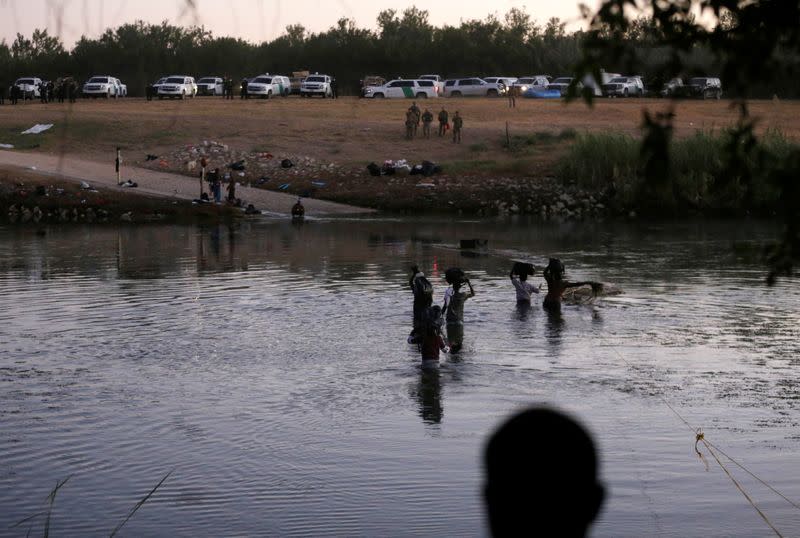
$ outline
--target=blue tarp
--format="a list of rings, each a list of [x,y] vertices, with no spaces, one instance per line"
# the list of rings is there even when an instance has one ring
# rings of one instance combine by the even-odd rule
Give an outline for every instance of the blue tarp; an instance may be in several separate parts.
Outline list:
[[[550,99],[557,98],[561,98],[561,94],[559,90],[554,89],[552,90],[535,88],[531,88],[523,93],[523,97],[527,98]]]

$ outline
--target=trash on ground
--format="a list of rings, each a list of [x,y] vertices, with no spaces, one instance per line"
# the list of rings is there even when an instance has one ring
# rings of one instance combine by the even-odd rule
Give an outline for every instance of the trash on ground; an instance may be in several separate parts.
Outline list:
[[[29,129],[22,132],[21,134],[38,134],[47,130],[53,127],[53,124],[37,124]]]
[[[81,189],[87,190],[92,188],[91,187],[87,182],[83,181],[81,181],[80,185]]]
[[[326,186],[326,182],[322,181],[313,181],[310,183],[314,186],[318,187],[322,187]]]
[[[290,186],[292,184],[288,183],[284,183],[277,188],[280,190],[287,190]]]
[[[133,181],[129,179],[121,184],[121,187],[130,188],[134,188],[138,187],[138,183],[134,182]]]
[[[15,147],[11,144],[0,143],[0,149],[12,149]]]

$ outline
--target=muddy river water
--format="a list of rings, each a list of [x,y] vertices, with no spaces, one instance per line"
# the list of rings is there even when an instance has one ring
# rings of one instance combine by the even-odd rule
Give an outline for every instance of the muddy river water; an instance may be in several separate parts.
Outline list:
[[[318,220],[299,225],[268,219],[236,225],[53,228],[38,236],[32,228],[0,228],[0,536],[42,535],[44,515],[12,528],[12,524],[47,509],[47,496],[58,481],[70,477],[55,498],[49,527],[54,536],[106,536],[168,471],[173,473],[121,530],[127,536],[487,536],[481,493],[481,452],[488,434],[508,413],[533,402],[547,402],[578,416],[593,433],[601,451],[601,473],[610,493],[591,535],[612,537],[771,536],[773,532],[707,452],[705,464],[694,452],[695,434],[676,413],[727,454],[800,505],[800,287],[794,279],[767,288],[758,245],[777,234],[772,225],[747,221],[672,223],[551,224],[403,219]],[[477,295],[465,305],[465,348],[458,357],[445,356],[438,371],[421,371],[418,352],[405,342],[412,318],[407,266],[417,261],[434,284],[437,301],[445,292],[444,269],[459,265],[470,275]],[[547,317],[538,303],[528,311],[517,309],[508,276],[512,258],[541,264],[556,254],[566,265],[568,278],[613,282],[624,294],[565,308],[560,322]],[[776,528],[788,536],[800,536],[800,512],[722,456],[725,465]],[[469,257],[452,247],[462,238],[488,238],[487,254]]]

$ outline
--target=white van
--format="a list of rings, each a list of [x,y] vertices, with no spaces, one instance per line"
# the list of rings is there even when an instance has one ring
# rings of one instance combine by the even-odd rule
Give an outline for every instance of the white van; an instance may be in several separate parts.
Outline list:
[[[165,97],[185,99],[187,97],[194,98],[198,90],[197,86],[193,77],[189,76],[169,76],[163,83],[159,85],[157,91],[159,100]]]
[[[247,86],[247,93],[251,96],[255,96],[268,99],[275,96],[288,96],[291,90],[291,84],[288,76],[264,74],[256,77],[250,80]]]

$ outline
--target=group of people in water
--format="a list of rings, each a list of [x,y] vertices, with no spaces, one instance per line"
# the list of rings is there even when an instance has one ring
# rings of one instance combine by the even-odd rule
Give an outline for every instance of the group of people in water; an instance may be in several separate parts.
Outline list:
[[[416,264],[411,269],[411,276],[409,283],[414,298],[413,309],[413,328],[408,338],[408,343],[417,345],[421,354],[423,367],[438,365],[440,351],[447,353],[458,353],[463,345],[464,330],[463,319],[465,301],[475,295],[473,285],[460,268],[451,268],[445,271],[445,279],[449,286],[445,293],[442,306],[433,304],[433,286]],[[602,290],[602,283],[592,281],[570,282],[565,279],[565,266],[559,259],[551,258],[543,272],[543,276],[547,285],[547,292],[543,301],[543,308],[549,312],[559,314],[564,294],[568,289],[590,286],[594,297]],[[538,287],[528,282],[528,277],[535,274],[535,267],[530,263],[515,262],[509,276],[516,293],[517,304],[530,305],[532,296],[541,292],[541,283]],[[443,325],[446,330],[446,339],[443,333]]]

